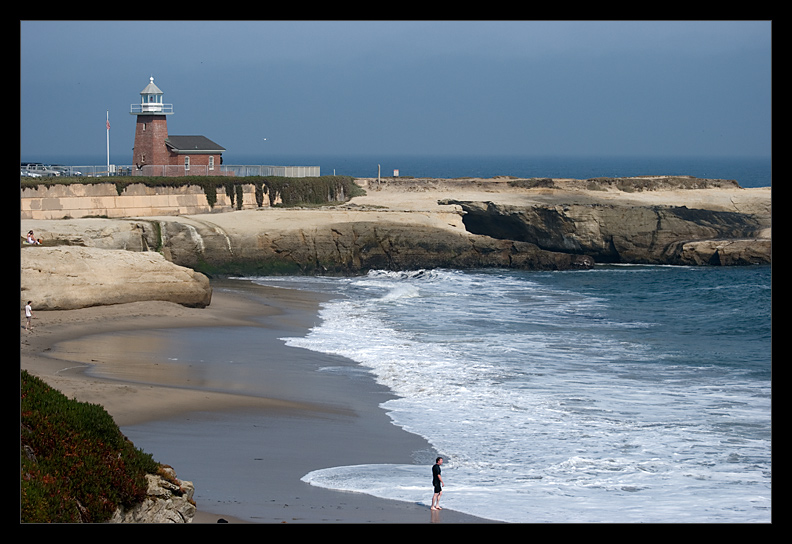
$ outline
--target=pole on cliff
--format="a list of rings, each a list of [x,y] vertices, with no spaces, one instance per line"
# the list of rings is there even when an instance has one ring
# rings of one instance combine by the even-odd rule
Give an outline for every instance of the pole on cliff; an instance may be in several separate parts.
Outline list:
[[[109,150],[110,146],[109,141],[109,133],[110,129],[109,118],[109,110],[107,110],[106,127],[106,141],[107,163],[107,174],[109,175],[110,171],[110,167]]]

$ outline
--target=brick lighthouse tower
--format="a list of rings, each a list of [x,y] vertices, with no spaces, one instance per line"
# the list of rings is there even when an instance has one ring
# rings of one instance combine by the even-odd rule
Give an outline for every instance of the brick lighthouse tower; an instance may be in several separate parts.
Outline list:
[[[168,139],[167,116],[173,113],[173,104],[162,104],[163,93],[154,83],[154,78],[150,77],[150,83],[140,92],[141,98],[140,104],[132,104],[130,114],[137,116],[134,146],[133,151],[133,164],[140,170],[146,165],[165,165],[169,163],[167,147],[163,144]]]

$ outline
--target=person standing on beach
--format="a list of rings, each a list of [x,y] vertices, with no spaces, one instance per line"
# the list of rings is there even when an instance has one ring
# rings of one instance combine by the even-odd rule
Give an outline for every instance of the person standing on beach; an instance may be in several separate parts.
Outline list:
[[[436,462],[432,468],[432,481],[434,489],[434,492],[430,509],[435,510],[440,510],[439,501],[444,486],[444,482],[441,475],[441,466],[443,462],[443,457],[437,457]]]
[[[31,322],[33,314],[31,305],[31,301],[28,301],[25,307],[26,324],[25,328],[28,332],[33,329],[32,328],[32,324]]]

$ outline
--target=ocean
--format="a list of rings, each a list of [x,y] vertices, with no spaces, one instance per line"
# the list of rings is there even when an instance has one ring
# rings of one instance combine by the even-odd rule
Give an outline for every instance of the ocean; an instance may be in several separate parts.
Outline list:
[[[771,158],[721,157],[551,157],[526,155],[522,156],[388,156],[297,156],[271,157],[274,162],[265,164],[292,165],[318,165],[322,175],[348,175],[358,177],[392,176],[396,170],[399,176],[442,178],[511,176],[527,178],[541,178],[546,177],[584,179],[596,177],[621,177],[641,175],[688,175],[703,178],[737,180],[742,187],[771,187],[772,165]],[[238,164],[259,164],[254,157],[239,157]],[[234,157],[230,156],[225,164],[235,164]]]
[[[289,346],[348,357],[398,396],[382,405],[396,425],[427,439],[445,459],[443,470],[447,484],[442,503],[447,507],[486,518],[510,522],[652,522],[656,523],[769,522],[771,514],[771,269],[767,266],[731,268],[648,266],[598,266],[592,270],[563,272],[425,270],[405,272],[372,271],[367,276],[348,278],[254,278],[263,285],[317,290],[338,296],[321,308],[321,321],[305,336],[282,339]],[[306,474],[303,480],[313,485],[412,502],[427,503],[427,465],[371,465],[333,467]],[[350,372],[342,367],[321,369],[321,373]]]
[[[560,178],[587,179],[595,177],[615,177],[645,175],[688,175],[703,178],[737,180],[742,187],[771,187],[772,157],[608,157],[520,156],[445,156],[385,155],[381,156],[345,155],[286,155],[278,156],[236,155],[229,152],[224,155],[223,163],[229,165],[319,166],[322,175],[344,175],[360,177],[392,176],[397,169],[399,176],[448,178],[510,176],[529,178],[555,177]],[[104,156],[41,156],[23,156],[24,161],[76,166],[105,165],[107,160]],[[130,156],[111,156],[111,164],[130,165]]]

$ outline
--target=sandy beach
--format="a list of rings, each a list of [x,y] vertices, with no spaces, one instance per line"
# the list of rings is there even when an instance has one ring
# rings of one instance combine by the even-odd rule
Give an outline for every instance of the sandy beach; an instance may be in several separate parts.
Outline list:
[[[428,477],[425,505],[383,500],[362,494],[324,490],[299,481],[309,471],[328,467],[359,464],[416,463],[417,454],[429,473],[434,453],[429,443],[392,425],[385,411],[378,407],[391,393],[363,374],[353,379],[316,372],[321,366],[353,364],[349,361],[285,346],[279,337],[303,334],[315,321],[321,297],[304,291],[267,288],[246,281],[228,280],[214,282],[212,304],[201,310],[162,302],[146,302],[63,311],[35,312],[30,333],[21,326],[20,367],[40,377],[72,399],[103,405],[134,443],[162,463],[173,466],[178,476],[195,484],[198,510],[194,523],[214,523],[221,519],[234,523],[479,523],[488,521],[449,510],[430,512],[431,485]],[[223,339],[227,332],[255,329],[258,347],[265,355],[267,378],[255,384],[237,384],[239,389],[199,379],[183,366],[171,364],[156,344],[145,339],[190,331]],[[227,486],[229,477],[234,485],[261,499],[252,505],[213,488],[221,481]],[[135,357],[136,349],[144,349],[147,357]]]

